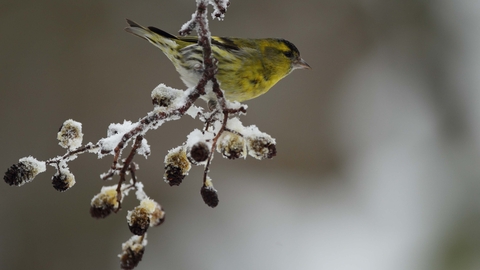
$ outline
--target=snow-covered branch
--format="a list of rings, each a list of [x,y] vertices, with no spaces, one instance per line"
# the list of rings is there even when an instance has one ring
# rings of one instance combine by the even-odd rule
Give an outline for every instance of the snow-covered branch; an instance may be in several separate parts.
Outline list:
[[[213,6],[212,18],[223,19],[230,1],[225,0],[197,0],[197,8],[190,21],[184,24],[179,31],[180,35],[188,35],[194,30],[198,33],[198,44],[203,50],[203,73],[197,85],[184,91],[161,84],[151,92],[153,109],[136,122],[127,121],[110,124],[107,130],[107,136],[94,143],[83,144],[82,124],[71,119],[64,122],[57,136],[60,146],[66,149],[65,154],[42,161],[30,156],[20,159],[18,163],[11,166],[4,175],[4,181],[10,185],[20,186],[31,181],[39,174],[46,171],[46,164],[56,169],[52,177],[52,183],[55,189],[64,192],[75,184],[75,176],[69,171],[68,163],[74,160],[82,154],[89,153],[95,154],[100,158],[111,155],[113,159],[110,168],[100,176],[104,180],[110,180],[118,176],[118,184],[103,187],[100,192],[91,199],[90,210],[91,216],[95,218],[104,218],[121,210],[122,202],[131,190],[135,190],[139,205],[127,213],[127,224],[134,236],[122,245],[123,252],[120,256],[122,269],[133,269],[141,260],[147,242],[146,233],[149,228],[162,224],[166,215],[160,204],[148,197],[137,177],[138,164],[134,162],[136,155],[150,156],[151,152],[146,138],[148,131],[157,129],[166,122],[180,119],[186,115],[203,122],[203,130],[196,129],[187,135],[185,143],[170,150],[165,157],[165,169],[164,180],[171,186],[179,186],[193,165],[204,167],[204,176],[200,193],[205,203],[211,207],[217,207],[219,200],[217,191],[214,187],[209,173],[215,150],[227,159],[245,158],[249,155],[258,159],[271,158],[276,155],[275,140],[267,134],[262,132],[255,126],[244,126],[238,117],[246,113],[247,106],[236,102],[231,102],[226,99],[215,76],[217,71],[217,61],[212,54],[210,31],[208,25],[208,5]],[[194,104],[199,98],[206,95],[208,91],[212,91],[214,99],[209,99],[207,109]],[[128,153],[124,154],[130,144]]]

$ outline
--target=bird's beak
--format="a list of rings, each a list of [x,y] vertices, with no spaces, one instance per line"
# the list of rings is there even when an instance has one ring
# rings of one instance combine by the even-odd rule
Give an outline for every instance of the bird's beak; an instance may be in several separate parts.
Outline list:
[[[299,59],[293,62],[293,69],[311,69],[310,65],[307,63],[306,62],[306,61],[301,58],[299,58]]]

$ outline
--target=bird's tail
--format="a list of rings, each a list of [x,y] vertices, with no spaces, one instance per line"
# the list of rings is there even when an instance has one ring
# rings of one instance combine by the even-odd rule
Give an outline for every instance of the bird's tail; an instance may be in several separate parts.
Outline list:
[[[131,20],[127,19],[127,22],[129,26],[125,28],[125,31],[147,40],[149,42],[163,50],[167,47],[171,49],[177,47],[178,43],[177,44],[178,39],[177,37],[164,31],[154,27],[145,27]]]

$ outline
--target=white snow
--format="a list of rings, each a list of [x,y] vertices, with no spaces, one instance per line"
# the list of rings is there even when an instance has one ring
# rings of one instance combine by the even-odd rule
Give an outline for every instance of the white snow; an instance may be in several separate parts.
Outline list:
[[[100,158],[107,154],[113,154],[113,151],[120,142],[125,134],[129,132],[135,128],[139,123],[134,123],[133,125],[131,121],[124,120],[123,124],[110,124],[107,131],[107,138],[103,138],[99,140],[99,144],[102,150],[98,152],[99,159]]]
[[[238,117],[234,117],[227,120],[227,122],[226,127],[231,130],[238,132],[242,134],[245,129],[245,128],[242,123]]]
[[[241,102],[235,101],[230,101],[226,99],[226,106],[231,109],[238,110],[242,107],[246,110],[248,109],[248,105],[240,103]],[[241,113],[239,114],[243,114],[245,113]],[[225,97],[225,94],[224,95]]]
[[[139,245],[144,247],[147,245],[147,241],[146,238],[147,234],[145,233],[143,236],[133,235],[129,240],[122,244],[122,248],[124,252],[128,252],[127,251],[129,248],[134,250],[136,249],[135,246]],[[121,257],[121,255],[118,256]]]
[[[213,6],[214,10],[211,15],[213,19],[223,20],[225,16],[225,14],[220,11],[220,8],[224,9],[225,11],[226,12],[229,2],[228,0],[219,0],[215,1],[213,0],[209,0],[209,4]]]
[[[204,142],[209,147],[211,147],[213,137],[215,136],[210,132],[206,132],[204,133],[198,129],[194,129],[188,136],[187,134],[187,138],[186,145],[187,149],[192,147],[194,145],[199,142]]]
[[[137,154],[142,155],[147,159],[151,152],[150,146],[145,138],[143,138],[141,145],[136,151],[137,151]]]
[[[260,131],[255,125],[250,125],[252,126],[249,126],[244,129],[242,134],[243,134],[245,138],[254,138],[263,137],[272,142],[272,143],[276,143],[275,139],[273,138],[268,134]]]
[[[203,112],[203,108],[201,107],[197,107],[199,106],[192,105],[186,112],[186,114],[190,116],[194,119],[199,115],[197,114],[201,114]]]
[[[25,165],[27,170],[31,172],[32,177],[24,180],[23,182],[17,185],[20,186],[27,183],[32,181],[38,174],[43,172],[46,171],[46,163],[42,161],[38,161],[35,157],[29,156],[19,159],[19,162],[24,164]]]
[[[20,159],[19,162],[24,163],[25,165],[29,166],[35,175],[43,172],[46,171],[46,164],[44,161],[40,161],[38,160],[32,156],[28,156]]]
[[[193,12],[191,19],[182,25],[182,26],[179,31],[182,32],[184,32],[188,30],[192,24],[193,23],[194,23],[196,15],[196,11],[194,14]],[[191,30],[193,30],[192,28]]]
[[[208,175],[205,182],[205,186],[206,188],[214,191],[217,192],[217,191],[214,187],[212,181],[212,180]]]
[[[143,183],[139,182],[137,182],[135,183],[136,191],[137,192],[135,192],[137,200],[141,201],[148,198],[148,197],[145,192],[143,188],[145,188],[144,187]]]
[[[166,84],[160,83],[153,91],[152,89],[151,98],[154,99],[163,99],[168,101],[169,105],[166,107],[162,107],[166,111],[183,106],[185,93],[183,90],[176,89],[165,85]]]

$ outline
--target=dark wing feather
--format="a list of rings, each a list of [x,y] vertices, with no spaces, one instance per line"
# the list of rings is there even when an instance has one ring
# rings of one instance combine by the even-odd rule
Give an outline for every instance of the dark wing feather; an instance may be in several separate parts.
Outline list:
[[[162,30],[152,26],[149,26],[148,29],[153,32],[157,34],[166,38],[173,39],[178,39],[177,37],[173,35]]]
[[[225,37],[212,37],[212,44],[217,45],[215,46],[221,47],[227,50],[232,50],[236,51],[241,49],[236,45],[232,39]]]
[[[198,41],[198,37],[194,36],[187,36],[185,37],[181,37],[177,38],[188,43],[197,43]]]
[[[212,37],[211,41],[213,45],[214,45],[220,48],[231,51],[237,51],[241,49],[234,43],[234,41],[229,38],[223,37]],[[186,37],[179,37],[177,38],[181,40],[190,43],[197,43],[198,41],[198,37],[194,36],[188,36]]]

